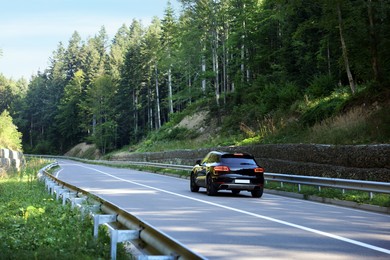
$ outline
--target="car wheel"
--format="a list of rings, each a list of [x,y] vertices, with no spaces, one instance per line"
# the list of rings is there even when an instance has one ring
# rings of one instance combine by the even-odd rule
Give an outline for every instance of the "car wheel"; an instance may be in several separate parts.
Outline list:
[[[232,193],[236,195],[240,193],[240,190],[232,190]]]
[[[218,191],[214,184],[213,185],[212,179],[210,175],[208,175],[207,179],[207,183],[206,187],[207,191],[207,195],[211,196],[216,195],[217,191]]]
[[[190,188],[191,192],[198,192],[200,187],[196,184],[195,180],[195,176],[192,172],[191,174],[190,181]]]
[[[262,197],[263,193],[263,188],[260,189],[251,191],[252,197],[257,198],[258,198]]]

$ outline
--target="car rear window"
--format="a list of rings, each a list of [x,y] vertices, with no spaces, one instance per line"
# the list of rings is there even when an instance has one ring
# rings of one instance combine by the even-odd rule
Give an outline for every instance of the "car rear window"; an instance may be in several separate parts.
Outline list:
[[[232,165],[230,164],[243,165],[256,165],[256,163],[252,156],[248,154],[245,154],[237,153],[235,154],[226,154],[222,155],[221,161],[222,163]]]

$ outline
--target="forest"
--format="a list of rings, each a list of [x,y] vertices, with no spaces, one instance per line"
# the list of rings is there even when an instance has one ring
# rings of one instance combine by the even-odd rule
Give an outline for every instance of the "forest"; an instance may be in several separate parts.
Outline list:
[[[131,24],[121,26],[110,40],[103,25],[95,35],[83,38],[76,30],[66,44],[60,42],[50,58],[48,68],[33,75],[29,81],[7,79],[0,73],[0,113],[7,110],[23,136],[23,151],[31,153],[61,154],[80,142],[94,143],[104,153],[137,143],[170,123],[188,109],[209,111],[210,121],[214,121],[224,129],[221,134],[232,135],[243,133],[250,137],[257,134],[267,120],[274,120],[272,125],[282,128],[293,118],[298,120],[305,127],[312,126],[345,107],[345,100],[352,100],[362,92],[377,93],[388,92],[390,79],[390,2],[386,0],[200,0],[180,0],[181,10],[176,14],[169,1],[162,19],[155,17],[147,27],[135,18]],[[183,138],[189,138],[190,134],[186,133]]]

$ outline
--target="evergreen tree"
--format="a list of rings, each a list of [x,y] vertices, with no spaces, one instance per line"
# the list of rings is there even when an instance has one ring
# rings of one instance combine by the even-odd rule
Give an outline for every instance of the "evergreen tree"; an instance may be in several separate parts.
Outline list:
[[[110,52],[109,65],[110,63],[110,73],[115,80],[118,81],[120,80],[120,71],[124,64],[125,55],[127,50],[130,43],[130,32],[129,28],[125,25],[122,25],[119,29],[114,38],[111,45]]]
[[[106,151],[111,150],[116,147],[116,131],[117,125],[115,121],[115,116],[112,107],[114,103],[115,85],[110,77],[106,75],[96,78],[87,90],[85,104],[84,104],[88,115],[93,118],[94,121],[92,135],[90,139],[99,147],[103,155]]]
[[[141,43],[143,35],[143,29],[141,23],[134,19],[130,27],[129,44],[125,56],[124,63],[120,71],[121,76],[116,97],[116,104],[115,108],[116,114],[116,121],[118,124],[118,142],[120,146],[126,145],[130,143],[135,143],[139,141],[142,135],[139,125],[139,112],[140,108],[139,101],[140,100],[139,96],[140,90],[143,80],[142,62],[141,55]]]
[[[159,83],[160,85],[159,77],[160,61],[159,56],[161,49],[161,24],[159,19],[155,17],[152,22],[152,23],[148,28],[141,46],[141,52],[143,59],[143,65],[145,70],[144,79],[146,83],[143,90],[145,94],[146,116],[148,124],[146,128],[150,131],[161,127],[161,115],[160,96]]]
[[[80,35],[76,30],[71,37],[69,41],[68,46],[65,52],[65,63],[67,68],[66,69],[66,74],[67,80],[70,80],[79,69],[80,69],[81,65],[81,61],[83,52],[81,50],[81,44],[82,44]]]
[[[167,79],[168,89],[168,97],[169,113],[174,113],[173,102],[173,88],[172,84],[173,84],[172,74],[173,64],[175,57],[174,50],[178,47],[175,40],[176,30],[176,22],[174,16],[174,11],[169,0],[168,5],[165,11],[165,14],[161,24],[162,33],[161,31],[162,38],[161,41],[162,46],[160,55],[161,59],[162,67],[167,73],[168,81]]]
[[[0,115],[0,147],[18,151],[22,151],[22,134],[18,131],[16,126],[13,123],[12,118],[9,114],[7,110],[4,110]]]
[[[61,146],[65,149],[71,148],[73,146],[82,141],[82,137],[86,134],[82,132],[81,124],[80,107],[81,100],[83,96],[83,92],[84,78],[83,72],[79,70],[72,79],[65,87],[63,96],[58,107],[58,113],[55,119],[56,124],[58,129]]]

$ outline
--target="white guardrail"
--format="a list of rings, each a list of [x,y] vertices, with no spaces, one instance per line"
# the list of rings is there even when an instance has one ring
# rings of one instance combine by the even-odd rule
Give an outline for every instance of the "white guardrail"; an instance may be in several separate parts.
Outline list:
[[[282,183],[288,183],[297,184],[300,192],[301,190],[301,185],[317,186],[320,191],[322,187],[327,187],[344,190],[352,190],[365,191],[370,193],[370,196],[372,199],[373,193],[381,193],[390,194],[390,183],[386,182],[382,182],[366,181],[346,179],[330,178],[286,174],[274,173],[270,173],[266,172],[264,175],[266,181],[273,181]],[[148,166],[160,168],[166,168],[178,170],[186,170],[190,171],[194,166],[181,165],[177,165],[161,163],[144,162],[126,161],[97,161],[102,163],[111,164],[124,164],[144,166]]]
[[[52,163],[38,172],[38,179],[45,181],[45,186],[52,195],[55,195],[57,200],[62,198],[63,205],[67,202],[71,203],[72,208],[78,207],[84,217],[87,213],[93,218],[94,224],[94,229],[93,234],[96,239],[98,235],[99,226],[103,224],[107,226],[110,234],[111,242],[111,259],[116,260],[117,243],[124,242],[130,242],[131,253],[134,259],[143,260],[189,260],[206,259],[157,229],[151,225],[111,203],[95,195],[60,180],[48,173],[49,169],[58,165],[57,163]]]
[[[298,190],[301,191],[301,185],[317,186],[320,191],[322,186],[331,188],[340,189],[344,192],[346,190],[353,190],[369,192],[371,199],[374,193],[379,193],[390,194],[390,183],[386,182],[366,181],[349,179],[329,178],[310,176],[296,175],[290,174],[272,173],[266,172],[264,175],[266,181],[271,181],[280,182],[282,186],[285,183],[298,184]],[[26,156],[37,156],[49,158],[66,159],[76,160],[91,163],[102,163],[110,165],[126,165],[149,166],[159,168],[164,168],[177,170],[190,171],[192,170],[193,166],[168,164],[164,163],[145,162],[131,161],[119,161],[97,160],[89,160],[72,157],[58,156],[29,155],[28,155]]]
[[[344,190],[351,190],[366,191],[370,193],[370,198],[372,199],[374,193],[385,193],[390,194],[390,183],[388,182],[364,181],[332,178],[328,178],[309,176],[276,173],[264,172],[264,177],[266,181],[275,181],[281,183],[282,186],[284,182],[285,183],[292,183],[298,185],[298,190],[301,191],[301,186],[304,185],[316,186],[320,191],[322,187],[326,187]],[[166,168],[178,170],[187,170],[191,171],[192,166],[182,165],[177,165],[161,163],[141,162],[136,162],[122,161],[123,164],[139,165],[144,166],[149,166],[161,168]],[[112,161],[104,161],[104,163],[108,163]]]

